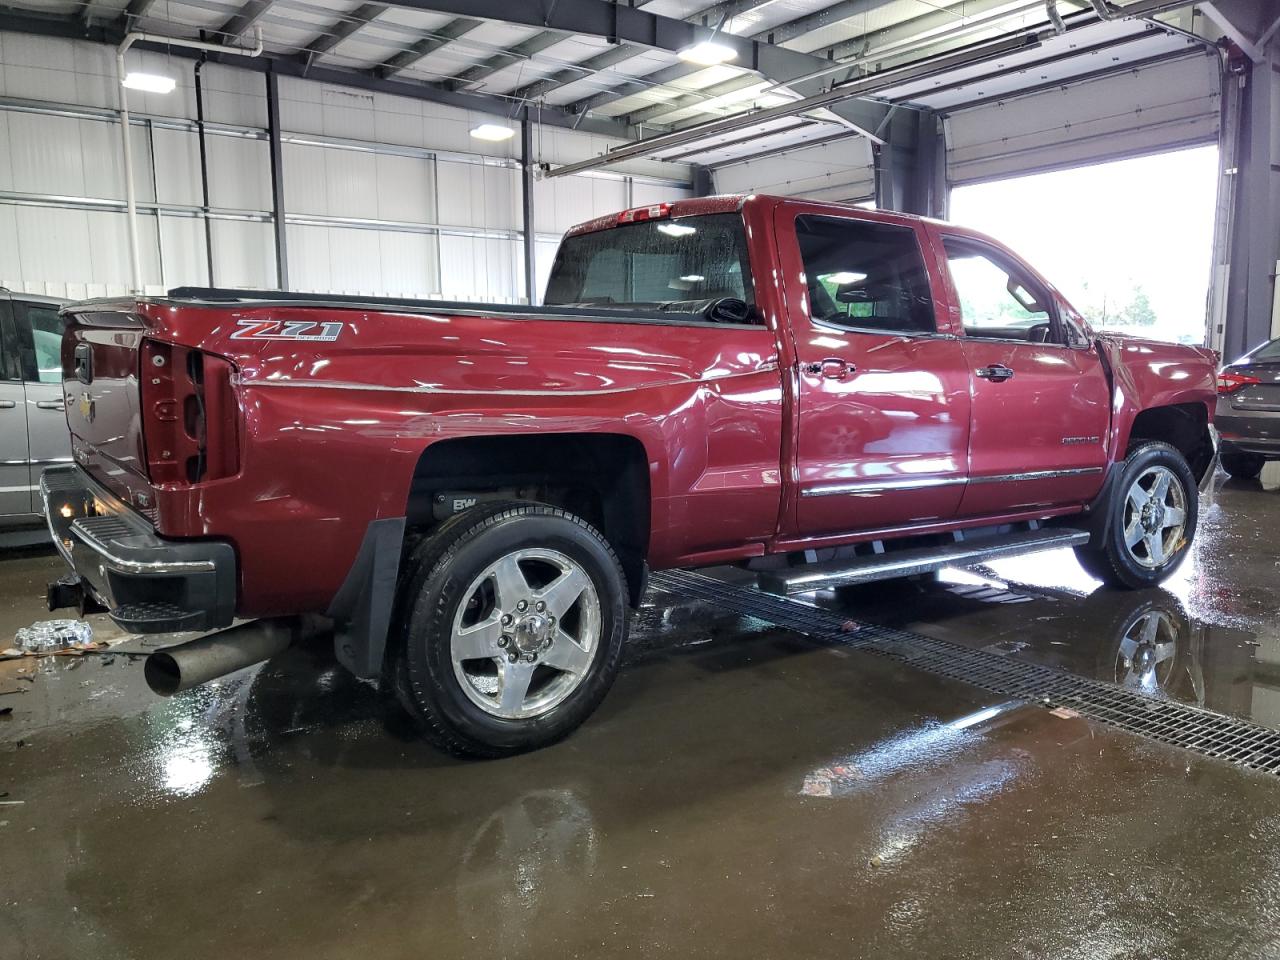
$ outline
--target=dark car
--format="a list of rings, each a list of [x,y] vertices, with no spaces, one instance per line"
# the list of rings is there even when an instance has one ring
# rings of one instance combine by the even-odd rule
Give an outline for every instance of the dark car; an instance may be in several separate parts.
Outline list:
[[[1221,437],[1221,464],[1233,478],[1256,479],[1267,461],[1280,459],[1280,337],[1258,347],[1222,369],[1217,380],[1218,397],[1214,422]]]

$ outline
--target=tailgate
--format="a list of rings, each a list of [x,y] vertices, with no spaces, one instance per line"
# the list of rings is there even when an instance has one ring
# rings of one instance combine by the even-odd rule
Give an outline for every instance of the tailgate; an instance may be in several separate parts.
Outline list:
[[[63,380],[67,416],[75,461],[100,483],[123,500],[150,516],[154,508],[153,490],[147,475],[140,408],[139,375],[139,356],[146,325],[142,317],[132,312],[130,303],[117,307],[97,306],[68,312],[62,350]]]

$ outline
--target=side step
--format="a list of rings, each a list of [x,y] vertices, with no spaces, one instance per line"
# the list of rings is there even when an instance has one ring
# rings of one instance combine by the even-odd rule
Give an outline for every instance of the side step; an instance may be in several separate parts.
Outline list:
[[[999,537],[957,542],[938,547],[916,548],[808,564],[787,569],[758,573],[758,586],[765,592],[782,596],[829,588],[920,574],[952,565],[961,565],[1055,548],[1081,545],[1088,542],[1090,535],[1085,531],[1068,528],[1049,528],[1030,531]]]

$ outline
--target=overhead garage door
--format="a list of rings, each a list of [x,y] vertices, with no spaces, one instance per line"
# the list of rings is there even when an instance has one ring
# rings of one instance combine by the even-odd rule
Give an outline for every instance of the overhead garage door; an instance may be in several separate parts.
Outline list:
[[[1219,70],[1216,56],[1195,54],[1036,93],[1009,97],[954,113],[948,119],[947,175],[953,184],[1003,178],[1044,169],[1077,165],[1215,140],[1219,124]]]
[[[811,146],[801,146],[773,156],[750,161],[726,164],[715,169],[715,189],[723,193],[766,193],[830,201],[857,201],[873,197],[875,180],[870,142],[860,137],[853,137],[834,142]]]

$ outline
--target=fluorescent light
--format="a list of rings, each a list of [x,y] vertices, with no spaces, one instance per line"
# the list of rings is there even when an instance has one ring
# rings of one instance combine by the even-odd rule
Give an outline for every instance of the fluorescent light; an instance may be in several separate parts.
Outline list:
[[[133,71],[128,73],[122,81],[122,85],[127,88],[151,93],[164,94],[172,92],[176,86],[176,80],[171,76]]]
[[[842,285],[859,282],[868,279],[865,273],[850,271],[843,271],[825,275],[819,278],[837,284]]]
[[[657,230],[669,236],[676,237],[686,236],[696,232],[696,228],[691,226],[672,222],[658,224]]]
[[[681,49],[677,53],[679,58],[688,62],[704,66],[715,66],[736,59],[737,51],[729,45],[711,40],[704,40]]]
[[[690,274],[679,277],[680,281],[692,283],[697,283],[705,281],[705,277],[702,275],[694,274]]]
[[[515,133],[514,129],[503,125],[485,123],[471,129],[470,134],[473,138],[493,142],[503,141],[511,138]]]

